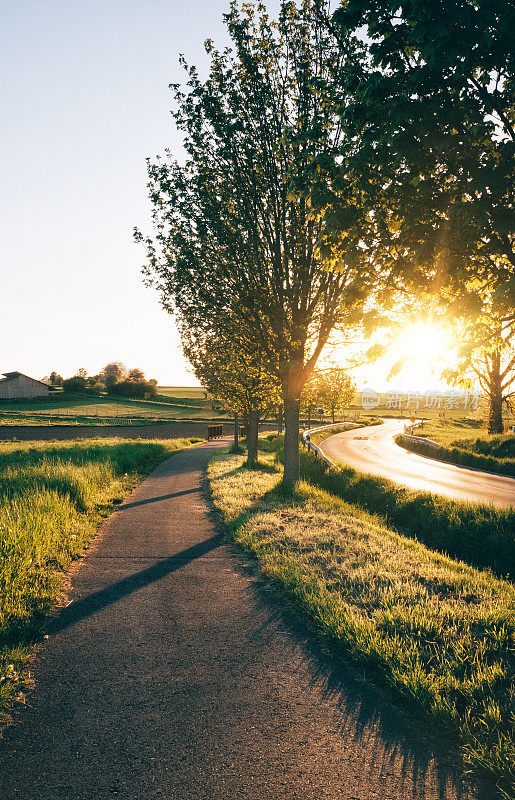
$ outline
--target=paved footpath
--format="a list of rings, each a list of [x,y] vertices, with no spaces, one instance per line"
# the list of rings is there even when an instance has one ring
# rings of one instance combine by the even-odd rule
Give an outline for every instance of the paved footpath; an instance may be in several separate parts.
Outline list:
[[[491,799],[492,793],[471,794],[461,786],[439,745],[401,714],[376,691],[334,659],[288,607],[223,536],[209,507],[203,484],[206,461],[218,444],[206,444],[177,454],[159,466],[106,522],[92,547],[72,572],[71,603],[50,622],[49,637],[40,648],[34,666],[36,685],[25,708],[0,742],[0,797],[4,800],[96,800],[115,797],[133,800],[291,800],[448,800]]]

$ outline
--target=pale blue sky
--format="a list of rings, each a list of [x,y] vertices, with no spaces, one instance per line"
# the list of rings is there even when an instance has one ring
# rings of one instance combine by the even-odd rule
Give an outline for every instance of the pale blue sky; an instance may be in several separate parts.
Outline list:
[[[109,360],[122,360],[129,366],[137,366],[164,384],[192,384],[195,378],[187,373],[172,318],[161,309],[155,292],[143,286],[139,270],[145,254],[131,241],[134,224],[149,231],[145,160],[169,146],[180,154],[180,141],[170,118],[171,99],[168,83],[183,79],[177,56],[182,51],[190,62],[205,68],[204,40],[210,36],[222,47],[227,41],[222,19],[229,0],[0,0],[0,48],[2,63],[0,82],[1,134],[0,165],[0,372],[18,370],[38,378],[56,369],[67,377],[83,366],[93,374]]]

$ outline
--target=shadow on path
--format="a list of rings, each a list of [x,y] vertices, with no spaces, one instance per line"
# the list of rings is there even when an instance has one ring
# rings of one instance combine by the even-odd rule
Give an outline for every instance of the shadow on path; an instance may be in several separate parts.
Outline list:
[[[115,510],[117,512],[123,511],[127,509],[152,503],[154,503],[187,495],[198,493],[198,487],[189,489],[174,493],[146,499],[129,503],[120,504]]]
[[[386,787],[394,774],[402,787],[402,800],[420,800],[433,795],[427,787],[432,784],[439,800],[501,800],[493,784],[464,778],[460,755],[454,741],[438,727],[431,729],[430,723],[421,721],[393,702],[390,689],[382,690],[372,670],[354,665],[337,652],[337,643],[330,641],[314,628],[312,621],[301,612],[264,577],[255,563],[247,563],[237,545],[232,545],[242,573],[257,577],[246,590],[251,617],[260,620],[260,624],[249,632],[249,641],[269,638],[273,629],[287,633],[288,660],[296,666],[299,691],[312,692],[334,709],[339,735],[350,751],[368,742],[367,757],[360,762],[360,779],[364,800],[368,798],[367,787],[379,777]]]
[[[148,568],[133,574],[101,590],[74,602],[58,613],[57,617],[51,621],[48,627],[48,633],[55,634],[116,602],[150,584],[160,580],[169,574],[212,551],[222,545],[225,537],[220,533],[210,538],[168,558],[159,561],[155,564]]]

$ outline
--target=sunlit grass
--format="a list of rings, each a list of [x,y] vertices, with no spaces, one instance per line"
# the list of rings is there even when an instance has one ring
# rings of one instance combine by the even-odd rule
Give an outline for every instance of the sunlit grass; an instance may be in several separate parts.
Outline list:
[[[67,398],[57,395],[56,399],[45,399],[41,400],[0,403],[0,424],[18,425],[43,424],[78,424],[82,425],[101,424],[122,424],[128,421],[138,424],[149,424],[184,419],[210,419],[218,416],[211,410],[211,405],[196,399],[173,402],[173,397],[164,398],[164,402],[122,399],[118,400],[108,397]]]
[[[381,424],[381,420],[377,420],[369,418],[358,418],[354,423],[343,423],[337,424],[329,428],[324,427],[322,430],[316,431],[310,435],[310,441],[315,444],[318,444],[330,436],[350,430],[357,426],[362,427],[373,426]]]
[[[484,422],[465,418],[458,419],[444,419],[425,421],[422,427],[417,427],[416,434],[433,440],[444,445],[461,447],[483,455],[489,455],[497,457],[515,457],[515,434],[510,432],[500,435],[492,435],[488,433]]]
[[[38,633],[41,620],[58,598],[65,570],[90,541],[102,517],[147,473],[158,463],[174,452],[189,446],[196,440],[188,439],[146,441],[115,439],[92,439],[75,442],[0,443],[0,719],[23,688],[25,679],[21,671],[31,641]]]
[[[410,450],[424,455],[433,456],[451,463],[515,477],[515,434],[511,433],[493,436],[487,433],[484,424],[473,420],[463,419],[453,420],[443,419],[424,422],[423,426],[415,429],[417,437],[424,437],[443,445],[438,451],[425,443],[398,438],[398,443]]]
[[[302,481],[294,496],[285,497],[278,488],[280,476],[272,453],[260,455],[269,472],[243,469],[244,456],[216,455],[208,466],[213,498],[237,542],[258,558],[264,573],[282,587],[316,623],[344,656],[370,668],[372,675],[389,686],[419,712],[459,738],[465,762],[475,770],[489,773],[513,797],[515,762],[513,699],[515,592],[512,584],[426,548],[421,542],[389,530],[376,517]]]

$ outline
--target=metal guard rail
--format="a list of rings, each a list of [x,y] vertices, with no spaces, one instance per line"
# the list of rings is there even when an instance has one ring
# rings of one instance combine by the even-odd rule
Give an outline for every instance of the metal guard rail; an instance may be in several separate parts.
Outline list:
[[[301,439],[303,446],[307,446],[308,452],[312,451],[314,454],[330,466],[336,466],[336,462],[333,461],[324,454],[320,447],[311,442],[310,439],[311,434],[326,429],[330,429],[338,427],[338,423],[316,427],[302,432]],[[357,423],[346,422],[340,424],[358,428],[361,426]]]

